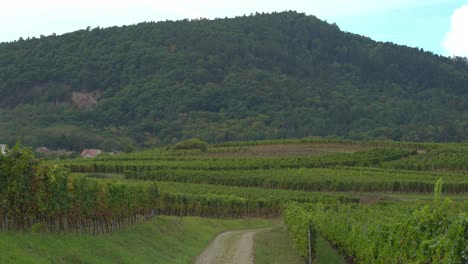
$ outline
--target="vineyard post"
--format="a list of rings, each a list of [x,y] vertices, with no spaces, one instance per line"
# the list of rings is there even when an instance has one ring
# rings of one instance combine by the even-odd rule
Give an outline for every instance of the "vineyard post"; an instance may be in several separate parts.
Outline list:
[[[312,240],[311,227],[309,223],[308,228],[308,264],[312,264],[313,260],[312,262],[313,255],[312,257]]]
[[[180,202],[179,217],[179,222],[182,223],[183,213],[182,215],[182,210],[183,204],[182,195],[180,195]]]

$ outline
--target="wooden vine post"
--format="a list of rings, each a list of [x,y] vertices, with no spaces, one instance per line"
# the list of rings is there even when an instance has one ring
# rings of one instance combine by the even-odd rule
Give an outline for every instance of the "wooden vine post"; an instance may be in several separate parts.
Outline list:
[[[311,227],[309,223],[308,228],[308,264],[312,264],[313,262],[313,253],[312,236]]]

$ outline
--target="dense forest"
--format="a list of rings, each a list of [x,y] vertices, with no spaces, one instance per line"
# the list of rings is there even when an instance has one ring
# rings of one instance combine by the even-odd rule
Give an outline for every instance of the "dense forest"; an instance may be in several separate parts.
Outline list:
[[[324,22],[316,17],[294,12],[283,12],[210,20],[205,19],[141,23],[137,25],[106,28],[90,28],[58,36],[52,35],[0,44],[0,143],[13,144],[17,139],[28,145],[78,150],[87,147],[98,147],[107,150],[120,150],[129,146],[148,147],[176,142],[187,138],[198,137],[212,143],[233,140],[279,139],[312,136],[327,136],[354,139],[382,139],[412,141],[468,141],[468,64],[466,58],[448,58],[415,48],[374,41],[366,37],[341,31],[337,25]]]

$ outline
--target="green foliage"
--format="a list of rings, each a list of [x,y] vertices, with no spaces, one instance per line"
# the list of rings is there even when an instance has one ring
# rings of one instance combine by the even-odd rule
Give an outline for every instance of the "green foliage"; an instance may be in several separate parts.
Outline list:
[[[374,149],[366,151],[361,151],[353,153],[341,153],[319,156],[282,157],[278,156],[253,158],[243,157],[236,158],[232,157],[223,158],[192,156],[178,158],[173,156],[159,156],[149,157],[144,154],[139,157],[131,157],[127,158],[124,156],[119,157],[88,159],[67,160],[60,162],[74,172],[111,172],[122,173],[127,170],[132,171],[145,172],[163,169],[206,170],[254,170],[300,168],[325,168],[339,166],[377,166],[383,162],[402,158],[415,154],[414,151],[398,149]]]
[[[327,204],[330,203],[357,203],[359,199],[351,196],[341,195],[331,195],[298,191],[280,190],[273,190],[257,188],[245,188],[217,185],[195,184],[188,184],[164,182],[160,182],[157,184],[159,197],[156,201],[154,208],[160,213],[165,215],[219,217],[254,217],[277,216],[281,214],[284,203],[291,201],[306,203],[315,203],[319,202]],[[126,186],[131,189],[138,188],[146,188],[154,183],[149,182],[125,180],[107,179],[89,179],[89,181],[101,185],[109,184]]]
[[[303,205],[295,204],[289,205],[285,211],[286,216],[292,219],[287,222],[299,248],[304,248],[304,225],[311,224],[316,226],[322,235],[336,245],[342,253],[353,258],[356,263],[463,263],[467,262],[466,233],[468,218],[454,203],[447,200],[443,204],[435,203],[427,204],[423,206],[398,204],[378,204],[369,206],[347,205]]]
[[[441,199],[442,193],[442,186],[443,182],[442,178],[439,178],[436,183],[435,185],[434,192],[434,201],[437,203],[439,203]]]
[[[134,152],[134,147],[132,145],[128,144],[124,147],[124,150],[123,148],[124,153],[130,153]]]
[[[39,231],[43,229],[59,231],[65,230],[81,232],[90,231],[96,234],[109,232],[126,225],[133,224],[155,214],[154,210],[159,200],[159,192],[155,183],[135,186],[129,186],[115,182],[101,183],[89,180],[83,177],[70,177],[69,171],[55,165],[47,166],[33,156],[31,149],[22,147],[18,144],[6,155],[0,155],[0,227],[6,229],[14,229]]]
[[[31,227],[31,232],[36,233],[43,233],[47,230],[46,225],[44,222],[38,222],[40,223],[33,224]]]
[[[428,152],[417,155],[403,159],[386,162],[382,164],[383,169],[384,168],[403,169],[427,171],[428,170],[468,170],[468,148],[466,144],[461,144],[461,147],[441,147],[434,149],[428,151]]]
[[[285,222],[293,239],[297,245],[303,258],[307,259],[309,255],[308,251],[309,249],[309,243],[311,243],[313,255],[315,259],[315,257],[318,234],[308,212],[303,209],[303,207],[298,204],[292,203],[287,205],[283,215],[284,215]],[[311,234],[311,238],[309,241],[309,229],[314,230]]]
[[[172,182],[216,184],[245,187],[259,187],[263,188],[337,192],[378,192],[413,193],[417,192],[426,193],[433,192],[437,179],[443,176],[446,180],[444,187],[444,193],[468,193],[468,182],[465,174],[434,173],[433,174],[417,172],[389,170],[361,167],[352,168],[346,167],[339,168],[318,168],[243,170],[198,170],[182,169],[170,170],[164,169],[141,171],[125,171],[125,179],[151,180]]]
[[[327,204],[330,203],[355,203],[359,202],[359,199],[351,195],[334,195],[312,192],[281,190],[275,190],[259,188],[245,188],[230,186],[199,184],[189,184],[162,182],[158,183],[162,191],[170,193],[181,193],[201,195],[206,194],[236,197],[247,202],[251,202],[273,212],[280,212],[283,203],[291,201],[306,203],[315,203],[319,202]]]
[[[210,20],[205,19],[141,23],[131,26],[81,30],[59,36],[50,36],[0,44],[0,137],[7,143],[14,143],[18,138],[29,145],[80,150],[84,148],[99,148],[107,150],[121,150],[129,141],[139,146],[170,145],[182,139],[196,137],[211,143],[240,140],[300,138],[307,136],[335,136],[356,139],[384,139],[414,141],[468,141],[467,120],[467,93],[468,65],[465,59],[453,59],[390,43],[376,42],[368,38],[341,31],[337,26],[294,11]],[[72,101],[73,92],[96,94],[97,103],[94,107],[82,108]]]
[[[261,216],[277,215],[281,212],[282,204],[287,201],[308,202],[357,202],[358,199],[345,196],[333,196],[302,192],[255,189],[246,189],[234,187],[169,183],[160,183],[137,181],[103,179],[103,174],[92,174],[94,179],[76,175],[71,176],[68,170],[56,165],[47,166],[33,156],[31,150],[18,145],[5,156],[1,156],[0,171],[0,196],[2,203],[0,207],[1,227],[7,229],[23,229],[61,231],[92,232],[96,234],[111,232],[122,227],[141,222],[158,213],[182,216],[186,215],[224,217]],[[126,179],[137,177],[134,172],[126,170]],[[104,168],[92,165],[93,171]],[[106,157],[103,159],[111,159],[114,157]],[[158,186],[163,186],[161,192]]]
[[[198,149],[202,151],[202,152],[206,152],[208,148],[208,144],[205,142],[197,138],[194,138],[186,140],[176,143],[173,147],[174,150],[187,150]]]

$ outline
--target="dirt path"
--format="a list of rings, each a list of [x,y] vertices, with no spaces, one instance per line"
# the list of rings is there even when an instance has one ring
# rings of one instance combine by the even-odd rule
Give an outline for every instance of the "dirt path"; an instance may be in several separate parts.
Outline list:
[[[214,241],[210,244],[194,262],[196,264],[254,264],[253,239],[256,233],[262,230],[266,230],[270,228],[265,228],[263,229],[258,229],[234,231],[230,231],[222,233],[216,237]]]

